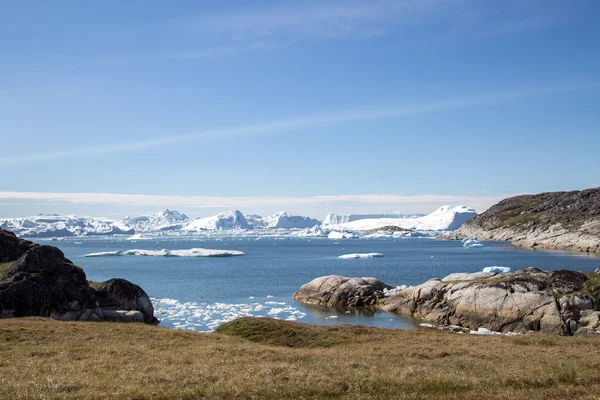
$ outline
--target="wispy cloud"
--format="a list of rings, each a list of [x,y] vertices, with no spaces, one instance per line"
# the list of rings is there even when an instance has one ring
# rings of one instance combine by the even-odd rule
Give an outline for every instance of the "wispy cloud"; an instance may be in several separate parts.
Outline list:
[[[266,6],[247,6],[219,12],[205,13],[188,19],[183,25],[186,29],[215,35],[234,40],[242,40],[259,37],[304,36],[337,38],[375,36],[390,34],[406,26],[435,26],[436,30],[445,30],[451,32],[463,31],[470,34],[482,35],[497,34],[506,34],[541,28],[557,23],[567,14],[556,11],[572,6],[556,0],[534,1],[525,2],[512,0],[502,2],[475,0],[373,0],[369,1],[355,0],[308,0],[304,1],[280,1],[271,3]]]
[[[230,209],[239,208],[244,210],[261,208],[274,210],[285,209],[292,210],[306,207],[332,210],[339,209],[349,205],[354,206],[370,206],[380,208],[384,206],[389,208],[410,210],[414,212],[420,210],[431,211],[435,208],[446,204],[453,205],[466,204],[482,210],[501,200],[504,196],[439,195],[435,194],[416,195],[384,194],[325,195],[319,196],[294,197],[284,196],[255,196],[233,197],[157,195],[134,194],[96,193],[63,193],[41,192],[0,192],[0,200],[7,201],[32,201],[38,204],[93,204],[127,206],[160,207],[180,207],[204,209]]]
[[[6,157],[2,160],[4,165],[12,165],[66,158],[128,152],[191,141],[228,138],[240,136],[267,134],[287,134],[307,128],[321,127],[325,126],[418,114],[495,104],[531,97],[589,89],[599,87],[600,83],[587,83],[589,84],[569,85],[532,89],[528,91],[519,91],[496,93],[492,95],[472,97],[412,105],[393,105],[350,109],[324,114],[317,114],[256,124],[251,124],[177,135],[158,137],[144,140],[97,146],[70,149],[53,152],[49,151]]]

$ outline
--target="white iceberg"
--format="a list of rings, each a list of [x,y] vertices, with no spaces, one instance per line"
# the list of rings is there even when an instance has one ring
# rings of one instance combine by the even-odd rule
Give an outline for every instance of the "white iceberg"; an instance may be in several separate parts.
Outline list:
[[[143,240],[152,240],[152,238],[150,237],[145,237],[140,234],[136,234],[128,238],[128,240],[136,241]]]
[[[169,250],[165,249],[161,250],[147,250],[135,249],[123,251],[99,252],[86,254],[85,257],[95,257],[118,256],[137,256],[160,257],[220,257],[241,256],[246,254],[242,251],[230,250],[222,250],[198,248],[191,248],[193,249],[177,250]]]
[[[474,247],[483,247],[483,243],[479,242],[476,237],[471,237],[463,240],[463,247],[469,248]]]
[[[209,230],[224,230],[247,229],[251,229],[251,227],[242,213],[237,210],[226,212],[214,216],[193,220],[182,228],[182,231],[187,232],[199,232]]]
[[[494,266],[489,266],[491,267],[487,267],[483,268],[482,272],[497,273],[504,273],[512,271],[510,267]]]
[[[330,239],[345,239],[358,238],[358,235],[353,233],[347,232],[346,232],[333,231],[329,233],[327,237]]]
[[[328,223],[329,229],[359,231],[366,231],[379,229],[388,226],[395,226],[406,229],[422,231],[449,231],[458,229],[463,223],[477,215],[477,212],[472,208],[464,206],[444,206],[429,214],[421,217],[397,218],[368,218],[339,223]],[[330,217],[324,221],[323,226],[328,222],[339,222],[339,218]]]
[[[370,258],[378,258],[383,257],[383,254],[379,253],[354,253],[352,254],[348,254],[342,255],[337,258],[342,259],[351,259]]]

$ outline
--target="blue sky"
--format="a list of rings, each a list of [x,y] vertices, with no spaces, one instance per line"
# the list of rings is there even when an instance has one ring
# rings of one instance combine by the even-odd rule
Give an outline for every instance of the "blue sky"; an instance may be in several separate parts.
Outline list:
[[[103,2],[62,1],[40,4],[12,1],[1,2],[0,45],[0,130],[3,166],[0,172],[0,217],[56,212],[112,216],[150,212],[169,207],[200,217],[236,207],[248,213],[268,214],[281,210],[323,218],[327,212],[428,212],[443,204],[467,204],[482,210],[508,195],[600,186],[600,46],[600,3],[596,1],[485,1],[481,0],[359,1],[195,1],[171,3],[151,1]]]

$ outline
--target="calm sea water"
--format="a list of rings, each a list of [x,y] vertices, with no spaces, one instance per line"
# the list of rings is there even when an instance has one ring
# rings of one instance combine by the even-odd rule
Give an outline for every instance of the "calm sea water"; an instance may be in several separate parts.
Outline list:
[[[533,266],[547,270],[566,269],[592,271],[600,265],[600,258],[575,253],[521,250],[505,243],[487,242],[481,248],[463,248],[461,242],[421,238],[387,239],[352,239],[335,241],[327,238],[308,239],[294,238],[218,238],[162,237],[133,242],[124,238],[103,237],[99,238],[74,238],[49,243],[58,246],[75,264],[83,266],[89,280],[102,281],[115,277],[125,278],[141,286],[153,300],[157,315],[165,326],[209,332],[225,321],[245,315],[265,316],[316,324],[363,324],[383,327],[412,328],[416,322],[411,319],[379,312],[332,310],[305,306],[293,300],[292,295],[303,284],[319,276],[334,274],[355,277],[376,277],[391,285],[416,285],[434,277],[443,277],[454,272],[474,272],[493,265],[509,267],[513,270]],[[246,256],[213,258],[197,257],[154,257],[132,256],[85,258],[86,253],[135,249],[153,250],[168,249],[188,249],[197,247],[244,251]],[[376,252],[384,254],[383,258],[344,260],[336,258],[342,254]]]

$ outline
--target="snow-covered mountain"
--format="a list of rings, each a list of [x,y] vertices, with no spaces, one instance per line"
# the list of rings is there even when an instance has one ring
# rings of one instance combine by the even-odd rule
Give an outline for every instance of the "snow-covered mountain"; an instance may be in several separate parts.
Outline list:
[[[355,221],[359,220],[374,219],[381,219],[385,218],[394,219],[399,219],[416,218],[424,216],[426,214],[404,214],[400,213],[384,214],[339,214],[331,213],[326,216],[322,224],[324,227],[333,225],[337,225]]]
[[[184,214],[166,209],[161,212],[153,214],[131,217],[127,217],[117,224],[118,227],[123,230],[129,230],[133,229],[136,233],[179,230],[191,220]]]
[[[0,221],[0,228],[11,231],[20,236],[31,237],[62,237],[75,236],[98,235],[129,234],[135,233],[133,229],[129,229],[116,226],[114,221],[103,218],[80,217],[69,215],[37,215],[39,216],[20,218],[11,218]]]
[[[320,221],[309,217],[303,216],[295,216],[287,214],[284,210],[268,217],[264,218],[264,225],[266,228],[279,229],[300,229],[311,228],[316,225],[320,225]]]
[[[242,213],[237,210],[233,210],[210,217],[193,220],[182,228],[182,232],[196,232],[208,230],[219,230],[242,229],[251,229],[250,225]]]
[[[477,212],[472,208],[464,206],[442,206],[437,210],[430,214],[415,218],[389,218],[367,219],[361,219],[353,221],[329,226],[331,230],[358,231],[365,231],[377,229],[387,226],[395,226],[407,229],[427,231],[449,231],[458,229],[463,223],[477,215]]]

